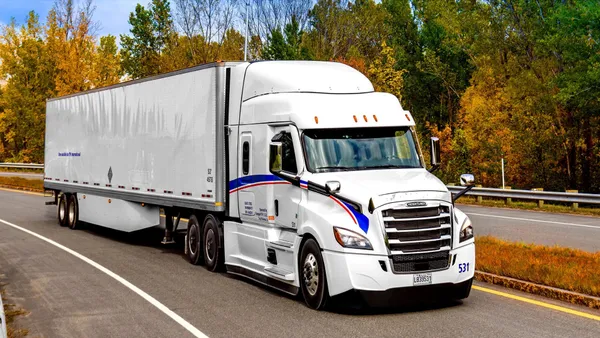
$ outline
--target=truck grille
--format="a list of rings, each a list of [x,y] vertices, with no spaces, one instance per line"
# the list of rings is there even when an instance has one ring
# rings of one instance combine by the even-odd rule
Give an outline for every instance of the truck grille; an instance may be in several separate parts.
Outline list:
[[[447,205],[436,205],[434,206],[393,208],[382,211],[387,238],[388,246],[392,254],[394,273],[404,273],[446,269],[449,265],[449,251],[451,247],[452,237],[451,206]]]

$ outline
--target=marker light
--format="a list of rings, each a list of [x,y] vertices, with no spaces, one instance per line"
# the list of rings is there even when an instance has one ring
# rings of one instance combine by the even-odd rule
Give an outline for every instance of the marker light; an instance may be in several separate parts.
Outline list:
[[[469,218],[467,218],[461,227],[461,229],[459,237],[459,242],[463,242],[472,238],[473,238],[474,234],[472,224]]]

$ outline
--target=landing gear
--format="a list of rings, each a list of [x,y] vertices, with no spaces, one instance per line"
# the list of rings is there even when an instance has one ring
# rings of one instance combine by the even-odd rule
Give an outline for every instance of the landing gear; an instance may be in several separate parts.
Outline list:
[[[304,244],[301,250],[299,265],[299,270],[301,274],[301,278],[300,282],[302,294],[307,305],[311,308],[316,310],[320,310],[324,309],[329,298],[327,287],[325,268],[320,249],[317,243],[314,239],[308,239]]]

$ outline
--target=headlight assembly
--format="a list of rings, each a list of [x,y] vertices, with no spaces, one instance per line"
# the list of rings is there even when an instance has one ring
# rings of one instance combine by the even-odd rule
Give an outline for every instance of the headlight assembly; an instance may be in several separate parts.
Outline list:
[[[372,250],[372,246],[369,240],[365,237],[355,232],[342,228],[337,227],[333,227],[334,235],[336,240],[342,247],[355,249],[359,249]]]
[[[463,242],[470,239],[474,237],[474,234],[472,224],[469,218],[466,218],[462,226],[461,227],[459,238],[459,242]]]

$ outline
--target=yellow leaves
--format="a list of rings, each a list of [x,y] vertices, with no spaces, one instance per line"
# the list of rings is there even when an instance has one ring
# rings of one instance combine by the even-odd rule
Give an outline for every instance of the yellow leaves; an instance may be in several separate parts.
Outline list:
[[[381,51],[376,59],[369,65],[367,72],[368,76],[373,84],[376,91],[386,92],[391,93],[401,99],[404,82],[403,79],[403,75],[407,70],[396,70],[395,67],[396,61],[394,57],[394,50],[390,47],[384,41],[381,45]]]

